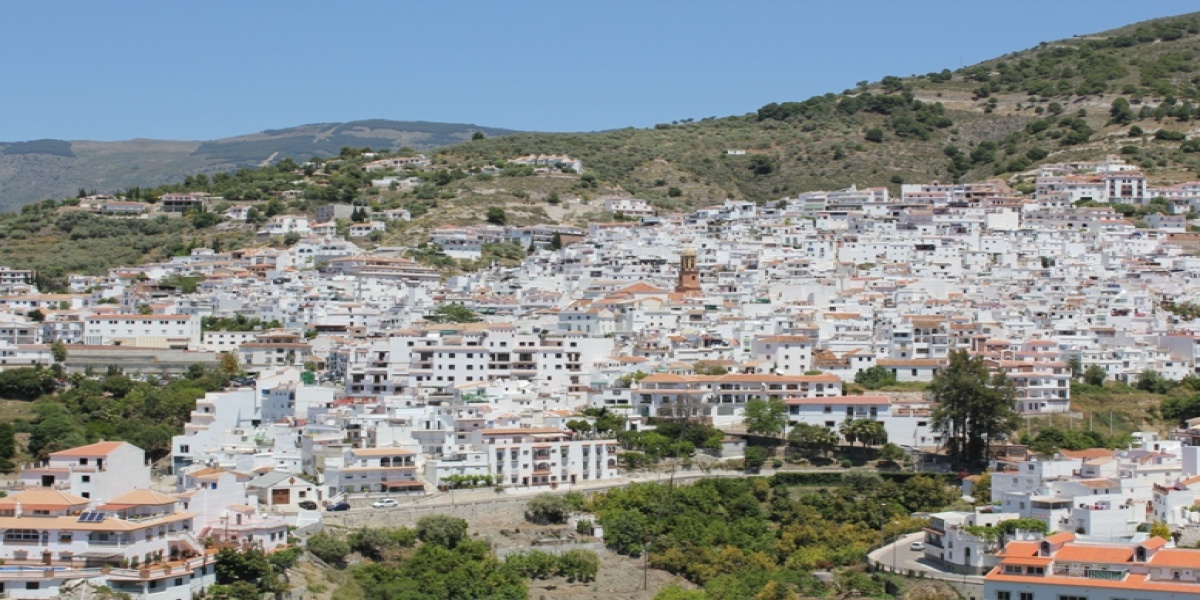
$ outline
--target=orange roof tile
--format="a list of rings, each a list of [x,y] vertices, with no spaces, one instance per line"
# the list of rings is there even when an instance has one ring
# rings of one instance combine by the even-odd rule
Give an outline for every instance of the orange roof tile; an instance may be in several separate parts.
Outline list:
[[[1133,556],[1133,549],[1128,547],[1110,546],[1094,546],[1074,544],[1068,544],[1054,554],[1054,559],[1059,562],[1118,564],[1130,562]]]
[[[102,456],[106,456],[127,443],[120,441],[112,442],[101,442],[52,453],[49,457],[56,458],[87,457]]]
[[[1164,548],[1156,552],[1149,561],[1152,566],[1193,569],[1200,569],[1200,550],[1192,549],[1180,549],[1182,548],[1168,549]]]
[[[1052,544],[1057,544],[1069,542],[1075,540],[1075,534],[1071,532],[1060,532],[1046,537],[1044,540]]]

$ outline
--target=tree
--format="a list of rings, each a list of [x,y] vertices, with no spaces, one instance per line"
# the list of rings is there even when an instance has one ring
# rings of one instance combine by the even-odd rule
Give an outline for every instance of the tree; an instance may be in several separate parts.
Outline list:
[[[1136,384],[1137,389],[1153,393],[1162,394],[1166,394],[1175,386],[1175,382],[1164,377],[1156,371],[1151,369],[1141,371]]]
[[[475,131],[472,135],[472,141],[477,141],[485,139],[485,134],[481,131]]]
[[[11,423],[0,423],[0,472],[9,473],[15,471],[15,466],[11,459],[16,455],[16,448],[15,429]]]
[[[474,311],[460,304],[445,304],[439,306],[430,314],[425,316],[425,320],[434,323],[474,323],[482,320]]]
[[[770,157],[763,154],[754,154],[749,161],[749,167],[752,172],[757,175],[766,175],[771,173],[774,169],[774,164]]]
[[[59,364],[65,363],[68,357],[68,353],[65,344],[60,340],[56,340],[51,345],[51,353],[54,363]]]
[[[855,382],[868,389],[874,390],[897,384],[897,379],[895,373],[888,368],[877,365],[860,371],[855,376]]]
[[[0,397],[22,400],[32,400],[54,391],[58,385],[51,371],[40,368],[19,367],[0,371]]]
[[[563,246],[563,242],[561,234],[556,231],[548,247],[551,250],[560,250]]]
[[[864,139],[867,141],[875,143],[882,143],[884,140],[884,133],[882,129],[878,128],[872,128],[867,130]]]
[[[233,376],[238,375],[241,371],[241,367],[236,352],[224,352],[220,354],[220,361],[219,368],[220,372],[228,376]]]
[[[790,446],[801,449],[806,452],[826,456],[836,448],[838,441],[837,433],[823,426],[805,423],[800,423],[792,427],[788,435],[788,441]]]
[[[1107,378],[1107,371],[1102,367],[1093,364],[1088,366],[1083,372],[1083,380],[1087,385],[1098,386],[1102,386]]]
[[[507,215],[505,209],[494,206],[488,208],[486,214],[486,219],[488,223],[502,226],[507,224]]]
[[[859,430],[858,438],[864,445],[875,446],[880,446],[887,443],[888,438],[886,429],[882,422],[870,419],[859,419],[856,423]]]
[[[536,496],[527,503],[524,517],[531,522],[542,525],[551,524],[561,524],[566,522],[572,511],[570,504],[565,497],[554,494],[544,493]]]
[[[745,403],[744,421],[748,433],[756,435],[771,436],[778,436],[783,432],[788,423],[787,406],[779,398],[773,398],[766,400],[759,398],[752,398]]]
[[[858,441],[858,435],[859,431],[854,423],[854,418],[848,418],[839,425],[839,432],[844,439],[852,446]]]
[[[766,449],[758,446],[746,447],[744,458],[746,471],[753,473],[758,472],[768,459],[768,453]]]
[[[576,433],[588,433],[594,430],[592,425],[589,421],[581,419],[571,419],[565,424],[566,428]]]
[[[351,550],[349,544],[343,539],[337,536],[322,532],[310,536],[306,543],[307,549],[318,558],[327,563],[334,566],[342,566]]]
[[[1123,97],[1118,97],[1112,102],[1110,112],[1111,118],[1109,123],[1124,125],[1132,123],[1136,117],[1129,104],[1128,100]]]
[[[468,524],[464,519],[443,515],[430,515],[419,518],[416,525],[417,536],[422,542],[437,544],[449,549],[452,549],[465,539],[467,534]]]
[[[991,488],[992,480],[990,472],[983,472],[975,483],[972,488],[972,495],[975,499],[977,503],[982,502],[986,503],[991,501]]]
[[[1169,526],[1165,522],[1159,521],[1155,521],[1152,525],[1149,532],[1151,537],[1157,537],[1165,540],[1169,542],[1173,540]]]
[[[38,323],[44,322],[45,318],[45,315],[43,311],[37,308],[26,312],[26,316],[31,320]]]
[[[928,390],[936,404],[932,416],[933,429],[943,434],[943,442],[953,462],[973,464],[984,461],[988,446],[995,439],[1004,437],[1016,429],[1015,391],[1010,381],[1002,373],[991,376],[982,357],[973,357],[965,351],[953,351],[949,357],[949,364],[934,377]]]
[[[905,452],[900,447],[893,443],[885,443],[880,450],[879,455],[880,460],[892,463],[897,464],[904,460],[906,456]]]

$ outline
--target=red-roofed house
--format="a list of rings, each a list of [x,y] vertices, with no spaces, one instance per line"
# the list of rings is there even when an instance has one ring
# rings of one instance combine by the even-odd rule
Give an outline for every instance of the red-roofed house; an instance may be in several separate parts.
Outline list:
[[[136,489],[150,488],[150,469],[146,462],[143,450],[127,442],[101,442],[52,453],[44,464],[25,469],[21,473],[21,483],[26,489],[41,488],[66,490],[83,498],[95,501],[107,501]]]
[[[1166,542],[1158,537],[1138,543],[1094,543],[1077,541],[1073,533],[1051,535],[1038,543],[1010,542],[1000,555],[1000,563],[984,577],[984,597],[990,600],[1062,600],[1071,599],[1110,600],[1122,598],[1136,598],[1140,600],[1175,600],[1200,597],[1200,549],[1165,548]]]

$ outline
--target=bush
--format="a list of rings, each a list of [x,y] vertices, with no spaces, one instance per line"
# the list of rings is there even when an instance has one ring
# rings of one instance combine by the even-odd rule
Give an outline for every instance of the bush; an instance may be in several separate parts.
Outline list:
[[[309,537],[306,546],[308,551],[321,560],[333,566],[344,566],[346,557],[351,553],[350,545],[339,537],[324,533],[319,533]]]
[[[581,535],[592,535],[594,524],[591,520],[585,519],[580,519],[576,525],[576,532]]]
[[[26,400],[33,400],[43,395],[54,391],[57,385],[53,374],[48,370],[37,368],[22,367],[0,371],[0,396],[11,399]]]
[[[761,447],[753,446],[755,447],[748,447],[745,452],[745,467],[748,472],[755,472],[759,471],[768,458],[767,450]]]
[[[558,524],[565,523],[572,512],[570,504],[566,498],[559,495],[544,493],[534,497],[527,504],[524,517],[531,522],[538,524]]]
[[[447,548],[452,549],[467,536],[468,523],[464,519],[443,515],[429,515],[418,520],[416,527],[417,538],[424,542],[438,544]]]
[[[564,577],[570,582],[590,582],[594,580],[599,568],[599,558],[594,552],[583,550],[571,550],[560,555],[534,550],[528,552],[512,554],[506,558],[504,566],[525,578],[536,579],[547,579],[551,577]]]
[[[855,382],[868,389],[874,390],[897,384],[897,379],[895,374],[891,370],[881,366],[875,366],[870,368],[860,371],[855,375]]]

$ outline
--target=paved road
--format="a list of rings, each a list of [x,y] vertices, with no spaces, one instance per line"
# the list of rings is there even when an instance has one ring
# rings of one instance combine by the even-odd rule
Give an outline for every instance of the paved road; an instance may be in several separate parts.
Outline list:
[[[883,569],[904,573],[909,571],[924,572],[926,578],[938,579],[950,584],[959,589],[968,600],[975,600],[983,598],[983,577],[978,575],[965,575],[942,570],[938,564],[925,558],[924,550],[912,550],[911,543],[924,539],[924,533],[920,532],[901,536],[895,541],[869,553],[869,560]]]

